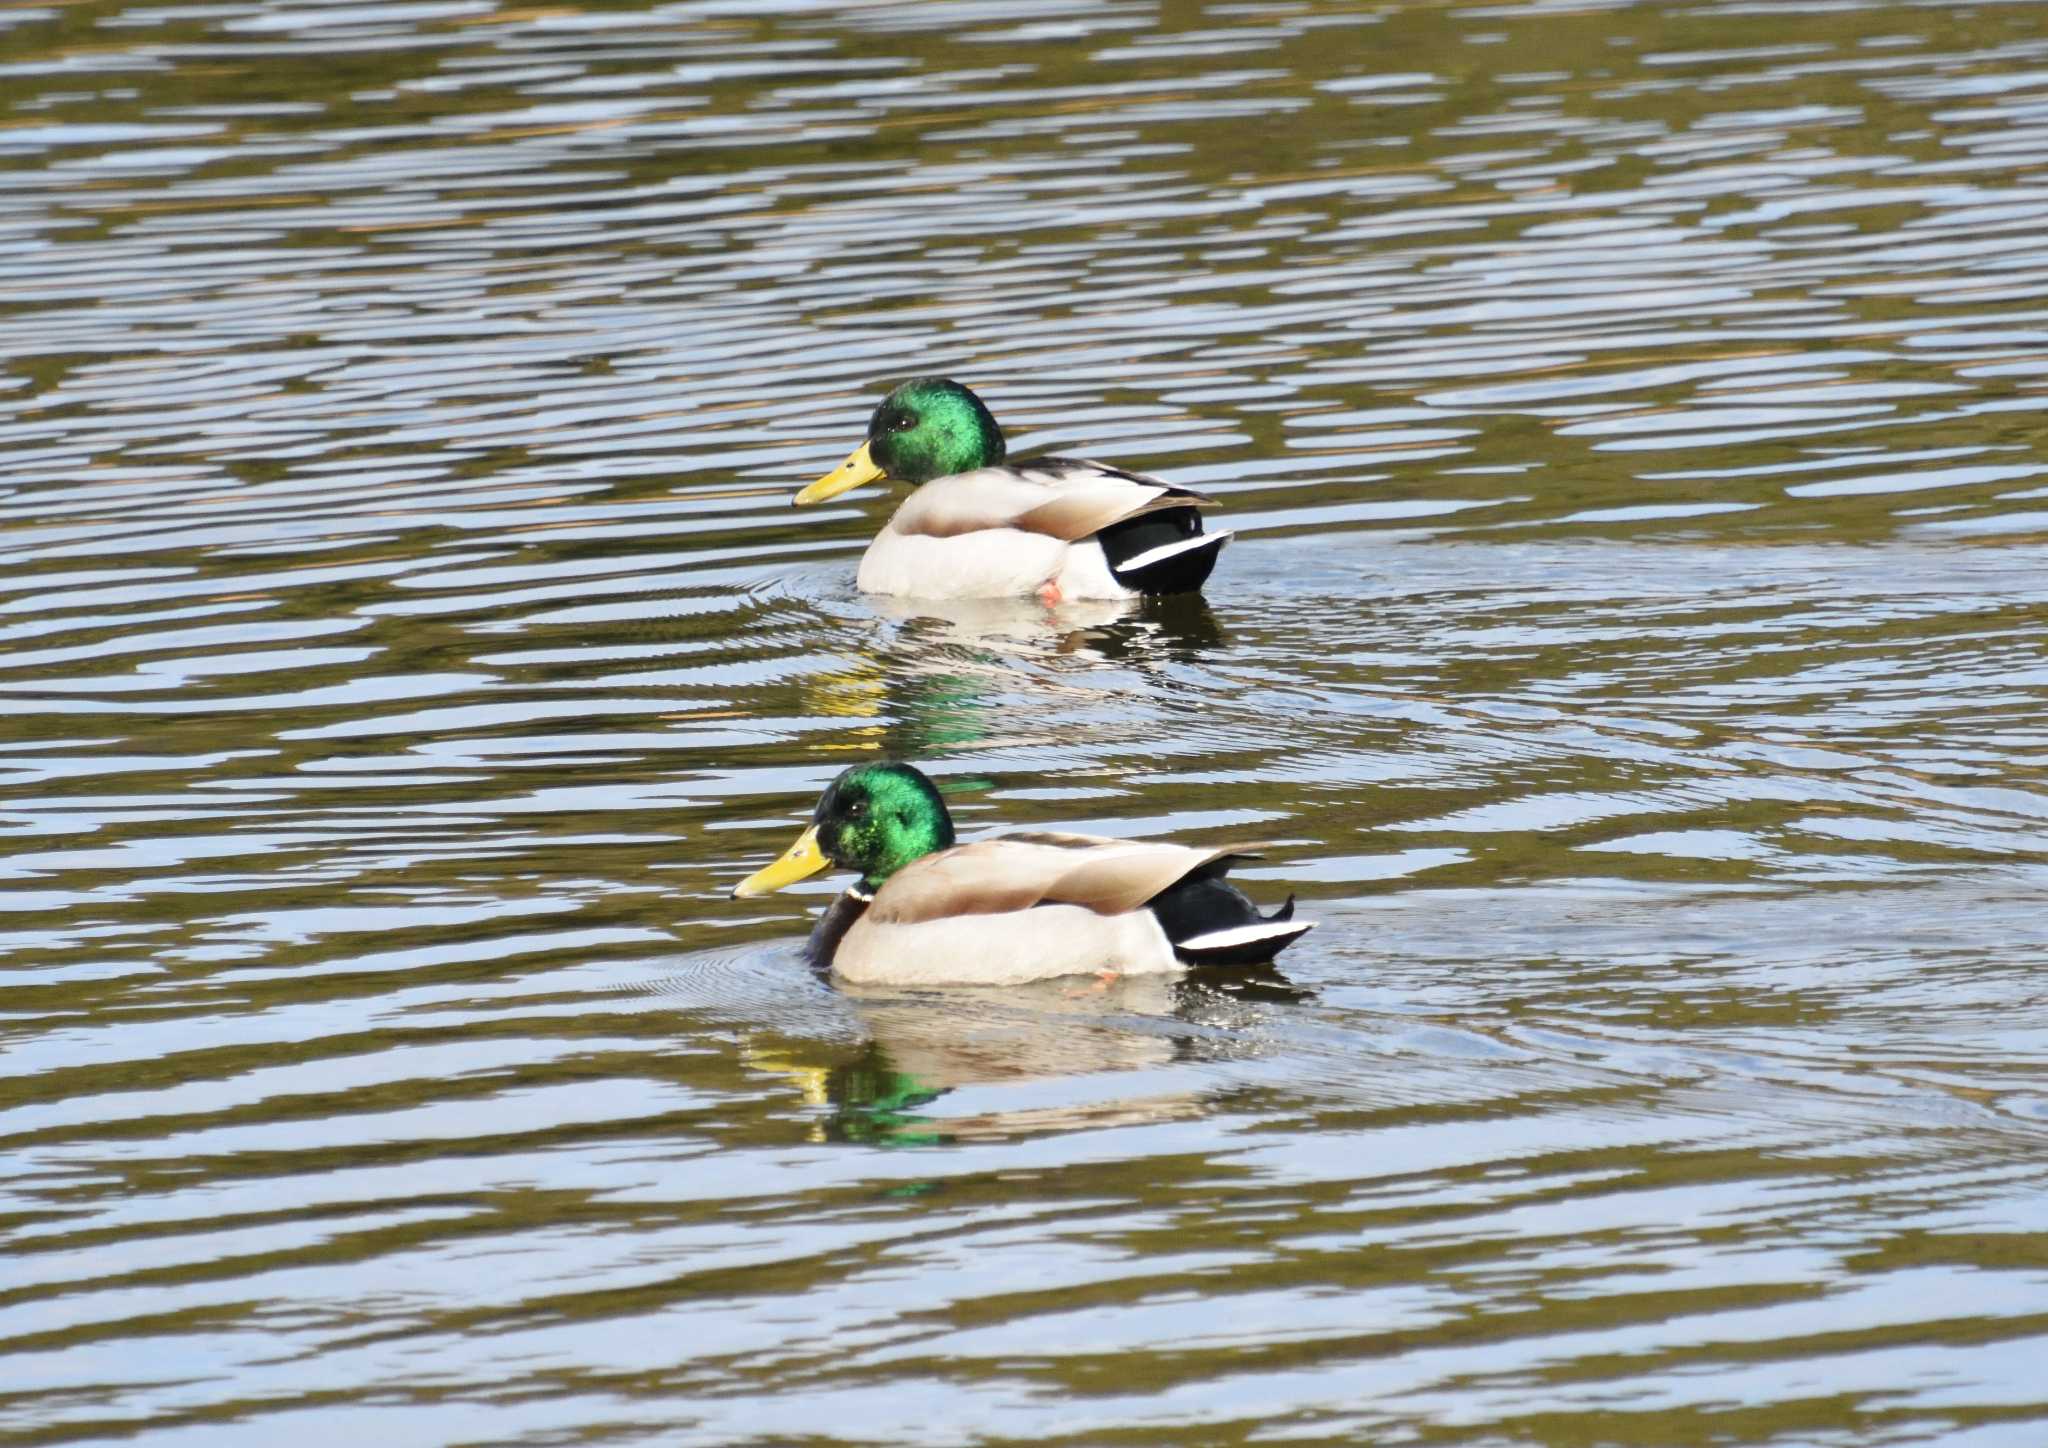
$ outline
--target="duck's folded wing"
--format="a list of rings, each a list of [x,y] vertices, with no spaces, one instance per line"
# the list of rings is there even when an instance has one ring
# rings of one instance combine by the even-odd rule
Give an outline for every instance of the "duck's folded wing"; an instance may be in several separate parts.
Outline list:
[[[1214,500],[1156,479],[1080,459],[1046,458],[1012,467],[987,468],[932,481],[915,491],[899,509],[890,526],[908,536],[947,537],[991,529],[1014,529],[1074,543],[1125,520],[1164,509],[1212,506]]]
[[[999,914],[1043,904],[1075,904],[1107,916],[1137,910],[1184,878],[1247,854],[1243,846],[1199,847],[1078,835],[1022,834],[983,840],[921,859],[893,875],[878,893],[869,914],[878,923],[907,923],[963,915]]]

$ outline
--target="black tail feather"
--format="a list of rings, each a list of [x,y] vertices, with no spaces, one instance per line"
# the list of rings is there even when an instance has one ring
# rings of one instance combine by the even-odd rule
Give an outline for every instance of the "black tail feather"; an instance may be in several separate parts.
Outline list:
[[[1212,871],[1202,871],[1181,881],[1149,903],[1179,958],[1189,965],[1238,967],[1267,963],[1288,945],[1314,927],[1312,922],[1293,923],[1294,895],[1270,914],[1263,915],[1244,893]]]
[[[1114,577],[1123,586],[1144,594],[1171,594],[1198,591],[1214,568],[1218,556],[1230,533],[1205,534],[1199,511],[1192,506],[1163,508],[1117,523],[1096,535]]]

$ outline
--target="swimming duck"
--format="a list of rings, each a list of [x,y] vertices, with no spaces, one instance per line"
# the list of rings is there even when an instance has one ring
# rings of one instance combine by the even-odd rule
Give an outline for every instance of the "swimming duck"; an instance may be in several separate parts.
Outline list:
[[[811,963],[856,984],[1009,984],[1080,974],[1131,975],[1177,972],[1190,965],[1262,965],[1313,925],[1292,920],[1294,898],[1267,916],[1222,876],[1246,854],[1243,846],[1202,847],[1072,834],[1017,832],[956,845],[951,817],[931,779],[907,763],[877,762],[853,766],[840,774],[819,798],[812,823],[782,856],[735,887],[736,899],[765,895],[835,864],[860,876],[822,916],[808,944]]]
[[[922,376],[896,387],[872,414],[865,441],[840,466],[800,491],[792,501],[799,506],[820,502],[872,481],[887,479],[918,485],[867,549],[858,571],[858,587],[867,592],[925,598],[995,597],[1037,593],[1049,606],[1070,599],[1122,599],[1199,590],[1231,533],[1204,533],[1199,511],[1215,500],[1154,478],[1083,459],[1043,455],[1006,466],[1007,443],[991,412],[971,390],[954,380]]]

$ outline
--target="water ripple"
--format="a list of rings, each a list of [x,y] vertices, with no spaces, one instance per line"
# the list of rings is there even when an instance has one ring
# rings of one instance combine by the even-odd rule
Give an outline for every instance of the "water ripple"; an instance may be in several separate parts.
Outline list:
[[[478,0],[86,4],[0,11],[0,562],[0,1218],[15,1270],[0,1288],[0,1430],[28,1442],[533,1439],[941,1443],[1415,1438],[1824,1443],[2033,1440],[2042,1421],[2040,891],[2046,880],[2040,478],[2047,51],[2025,7],[1499,4],[1465,8],[1003,3],[498,8]],[[1242,879],[1321,921],[1277,975],[1068,995],[833,991],[796,948],[825,885],[730,901],[844,763],[886,751],[926,762],[968,830],[1001,825],[1280,840]],[[872,601],[851,585],[880,497],[793,515],[789,492],[842,457],[889,379],[955,373],[984,391],[1017,445],[1111,458],[1217,494],[1238,532],[1206,599],[1096,607]]]

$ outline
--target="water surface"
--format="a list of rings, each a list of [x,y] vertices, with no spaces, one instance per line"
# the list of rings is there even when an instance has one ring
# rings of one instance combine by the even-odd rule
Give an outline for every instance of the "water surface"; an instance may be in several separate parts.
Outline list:
[[[0,10],[0,784],[0,1437],[25,1443],[1698,1443],[2034,1445],[2048,1420],[2048,989],[2048,655],[2048,469],[2037,442],[2048,367],[2048,45],[2031,4],[875,4],[79,3]],[[1321,921],[1272,978],[1000,993],[835,993],[803,969],[799,941],[831,885],[729,901],[845,763],[887,752],[924,763],[968,830],[997,824],[1279,841],[1246,881]],[[1131,608],[891,604],[853,591],[854,560],[891,503],[873,490],[798,516],[786,498],[846,452],[886,383],[922,371],[970,380],[1025,448],[1058,446],[1212,491],[1239,533],[1203,600]]]

